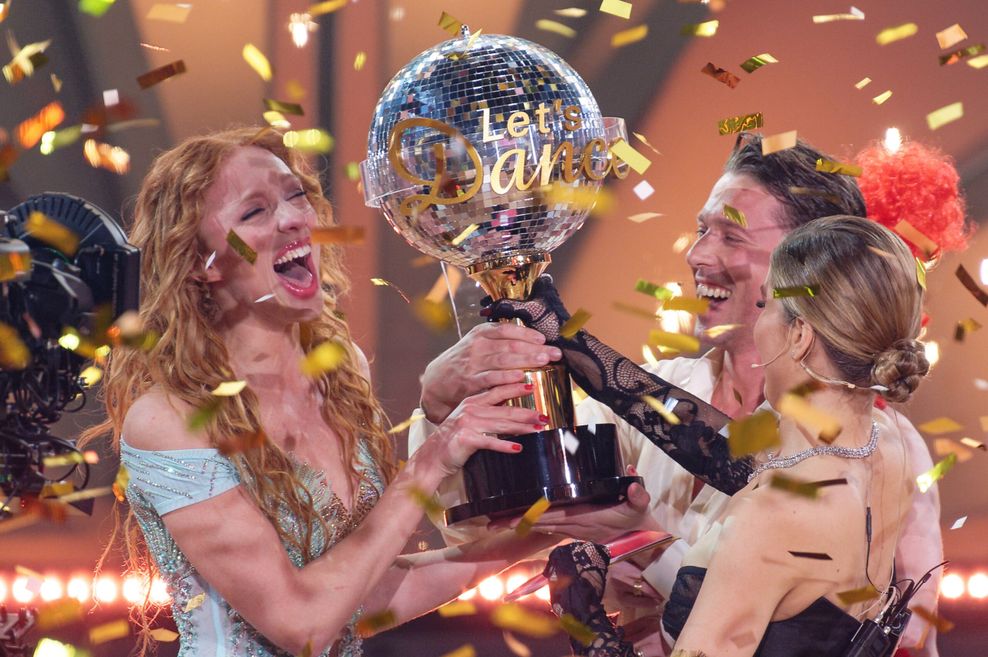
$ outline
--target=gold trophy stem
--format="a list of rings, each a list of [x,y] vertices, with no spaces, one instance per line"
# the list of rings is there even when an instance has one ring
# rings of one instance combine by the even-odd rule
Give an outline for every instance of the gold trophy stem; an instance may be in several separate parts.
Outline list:
[[[552,260],[548,252],[494,259],[471,265],[467,272],[494,300],[507,299],[523,301],[529,297],[534,283]],[[530,395],[508,400],[505,405],[534,409],[549,418],[546,429],[569,428],[575,426],[575,414],[569,377],[565,366],[557,363],[536,369],[524,370],[525,382],[533,385],[534,389]]]

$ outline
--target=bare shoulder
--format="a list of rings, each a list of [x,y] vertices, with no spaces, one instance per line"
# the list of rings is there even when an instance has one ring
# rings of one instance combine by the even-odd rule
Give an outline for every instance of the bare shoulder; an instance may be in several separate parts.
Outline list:
[[[190,405],[163,391],[153,389],[140,396],[129,409],[125,417],[122,430],[123,438],[129,445],[138,449],[151,450],[167,450],[205,448],[212,447],[205,433],[190,431],[187,427],[187,417],[194,410]]]

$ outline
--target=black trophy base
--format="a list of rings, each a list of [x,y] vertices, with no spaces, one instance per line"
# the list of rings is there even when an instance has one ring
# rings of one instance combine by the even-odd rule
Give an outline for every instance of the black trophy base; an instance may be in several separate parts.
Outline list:
[[[543,496],[556,507],[577,504],[611,505],[623,501],[629,486],[634,482],[642,483],[642,477],[623,476],[623,465],[616,436],[616,427],[611,424],[596,424],[567,429],[548,430],[507,438],[524,445],[520,454],[504,454],[487,450],[476,452],[463,467],[464,482],[469,502],[446,509],[445,524],[450,525],[482,516],[493,518],[512,517],[523,513]]]

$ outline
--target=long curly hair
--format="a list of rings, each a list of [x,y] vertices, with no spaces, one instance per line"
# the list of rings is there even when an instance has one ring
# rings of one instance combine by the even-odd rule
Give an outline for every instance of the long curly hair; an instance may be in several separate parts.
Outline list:
[[[197,236],[206,193],[215,180],[226,158],[239,147],[254,146],[266,149],[285,162],[300,181],[322,227],[332,224],[332,211],[315,174],[301,154],[283,145],[283,136],[274,129],[238,128],[192,138],[156,157],[138,195],[130,241],[142,251],[140,315],[145,330],[161,336],[151,349],[114,348],[107,361],[100,395],[106,407],[107,419],[83,432],[80,445],[110,432],[113,451],[119,453],[122,424],[133,403],[153,386],[197,409],[218,404],[210,389],[234,377],[227,346],[213,325],[215,307],[203,282],[206,258]],[[384,483],[390,481],[396,472],[394,448],[386,429],[386,418],[363,373],[346,323],[335,309],[337,296],[349,288],[338,245],[322,245],[319,267],[322,281],[330,290],[319,318],[300,325],[299,338],[305,352],[328,340],[342,344],[350,355],[336,369],[322,374],[316,383],[323,396],[322,417],[340,437],[344,462],[355,479],[364,475],[357,465],[358,440],[364,440]],[[284,542],[298,549],[306,561],[312,559],[310,541],[317,528],[328,529],[295,471],[292,460],[274,441],[264,440],[257,395],[247,387],[238,396],[222,399],[206,429],[211,444],[230,456],[250,496],[273,525]],[[129,570],[146,576],[155,570],[132,510],[118,503],[114,538],[123,534]],[[300,537],[283,530],[277,517],[286,510],[298,519],[303,529]],[[150,624],[147,604],[135,608],[135,619],[147,630]]]

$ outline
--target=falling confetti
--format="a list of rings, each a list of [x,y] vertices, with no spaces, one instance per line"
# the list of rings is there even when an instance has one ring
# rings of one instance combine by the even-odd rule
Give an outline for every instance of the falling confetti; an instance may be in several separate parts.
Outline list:
[[[366,638],[383,630],[393,627],[397,623],[397,618],[394,611],[389,609],[378,613],[363,616],[357,623],[356,628],[357,632],[361,637]]]
[[[871,585],[866,585],[861,588],[839,592],[836,594],[839,599],[844,605],[849,606],[877,598],[881,593]]]
[[[791,148],[795,147],[797,140],[797,131],[794,130],[769,136],[762,138],[762,156]]]
[[[963,103],[959,101],[945,106],[927,114],[926,118],[928,126],[930,130],[936,130],[945,125],[964,117]]]
[[[668,408],[664,404],[654,397],[649,395],[643,395],[642,399],[649,407],[658,412],[665,422],[671,425],[677,425],[681,424],[681,420]]]
[[[355,71],[361,71],[366,63],[367,55],[365,51],[359,51],[356,55],[354,60],[353,67]]]
[[[740,210],[729,205],[725,204],[723,208],[723,213],[726,218],[743,228],[747,228],[748,224],[744,213]]]
[[[643,201],[652,196],[655,190],[649,182],[645,180],[641,180],[633,189],[633,191],[639,199]]]
[[[943,55],[939,56],[939,62],[941,66],[946,65],[950,65],[967,58],[971,58],[981,54],[987,49],[984,43],[971,46],[965,47]]]
[[[920,493],[925,493],[939,480],[943,478],[953,467],[957,463],[957,458],[956,454],[950,454],[938,462],[929,470],[919,475],[916,479],[916,483]]]
[[[126,619],[121,619],[112,622],[99,625],[90,629],[88,634],[90,644],[97,645],[113,640],[129,636],[130,634],[130,625]]]
[[[557,34],[569,38],[575,37],[577,33],[573,28],[559,22],[547,19],[541,19],[536,21],[535,26],[537,29]]]
[[[339,367],[348,357],[348,353],[346,349],[341,343],[331,340],[323,342],[310,351],[301,361],[300,368],[303,374],[311,378],[316,378]]]
[[[680,35],[687,36],[712,37],[717,33],[719,25],[719,20],[711,20],[709,21],[693,24],[687,24],[682,27],[680,31]]]
[[[816,171],[859,177],[862,173],[862,167],[852,164],[837,162],[820,158],[816,162]]]
[[[475,615],[477,612],[476,606],[472,602],[464,600],[455,600],[438,608],[437,611],[440,616],[446,618],[457,617],[471,615]]]
[[[884,29],[876,35],[876,43],[881,46],[887,45],[894,42],[910,37],[916,34],[918,30],[918,26],[914,23],[907,23]]]
[[[740,78],[726,70],[718,67],[709,62],[699,72],[708,75],[732,89],[736,88],[740,81]]]
[[[450,34],[455,38],[460,36],[460,33],[463,23],[451,15],[444,11],[443,10],[438,22],[438,26]]]
[[[611,48],[618,48],[633,44],[646,38],[649,30],[648,25],[643,24],[632,28],[615,33],[611,38]]]
[[[651,330],[649,333],[649,344],[653,346],[661,346],[681,352],[686,353],[693,353],[698,351],[700,347],[699,339],[694,336],[657,330]]]
[[[840,422],[835,418],[822,410],[813,406],[803,398],[791,393],[787,393],[782,396],[776,408],[783,416],[793,420],[802,427],[818,437],[826,443],[832,443],[840,433],[842,429]]]
[[[549,508],[551,504],[547,498],[542,497],[530,506],[523,515],[519,523],[515,529],[515,533],[519,536],[525,536],[529,534],[537,521],[545,512]]]
[[[777,59],[769,53],[764,53],[753,56],[740,64],[740,67],[749,74],[765,65],[770,64],[778,63]]]
[[[611,145],[610,152],[625,162],[640,175],[644,173],[651,165],[651,161],[624,140],[620,138]]]
[[[412,426],[414,424],[424,419],[425,415],[421,413],[415,413],[407,419],[400,423],[391,427],[388,431],[389,434],[398,434]]]
[[[266,56],[257,47],[250,43],[243,46],[242,54],[243,58],[254,71],[265,81],[270,81],[272,78],[272,68]]]
[[[58,222],[49,218],[39,211],[32,211],[24,226],[26,233],[32,237],[54,247],[63,253],[70,256],[74,255],[78,248],[80,238],[75,233]]]
[[[854,85],[856,89],[860,90],[862,89],[872,82],[871,78],[865,77],[858,82]]]
[[[230,381],[222,382],[214,389],[210,392],[215,396],[235,396],[241,392],[246,386],[246,381],[242,380],[238,380],[236,381]]]
[[[154,69],[137,77],[137,83],[142,90],[147,89],[166,80],[183,73],[187,71],[186,66],[183,60],[176,60],[176,61]]]
[[[231,228],[227,235],[226,240],[230,247],[252,266],[256,262],[257,256],[256,251],[252,248]]]
[[[959,265],[954,274],[962,284],[975,298],[982,305],[988,307],[988,292],[984,291],[966,269],[963,265]]]
[[[965,524],[967,520],[968,516],[962,516],[955,521],[950,528],[950,530],[954,530],[962,528]]]
[[[317,3],[310,6],[307,11],[308,14],[313,17],[328,14],[339,10],[346,6],[349,0],[329,0]]]
[[[318,227],[313,229],[311,235],[312,242],[316,244],[360,244],[365,240],[366,228],[358,226],[332,226],[328,227]]]
[[[942,417],[920,424],[917,427],[921,432],[936,435],[963,430],[963,426],[952,419],[947,417]]]
[[[778,428],[778,420],[772,412],[765,410],[761,410],[747,417],[730,421],[728,425],[728,445],[731,456],[736,459],[750,454],[754,454],[780,445],[780,438]]]
[[[968,36],[959,24],[955,24],[936,33],[936,38],[938,42],[940,49],[946,49],[955,45],[968,38]]]
[[[763,114],[760,112],[752,114],[740,115],[723,119],[718,122],[718,130],[720,135],[734,134],[763,127],[764,123]]]
[[[591,317],[591,314],[582,308],[578,308],[572,315],[559,329],[560,336],[565,339],[571,339],[577,334]]]
[[[556,634],[560,628],[556,619],[545,614],[535,612],[518,603],[509,603],[495,607],[491,615],[491,622],[497,627],[536,638],[547,638]]]
[[[813,297],[819,294],[820,289],[818,285],[808,285],[804,286],[774,288],[772,292],[773,298],[781,298],[803,296]]]
[[[629,216],[628,219],[633,222],[638,223],[642,223],[650,219],[658,218],[664,216],[663,214],[654,212],[648,212],[644,213],[640,213]]]
[[[156,20],[180,24],[185,23],[192,8],[192,4],[170,4],[156,3],[151,8],[146,16],[146,20]]]
[[[840,21],[855,20],[865,20],[865,14],[858,8],[852,6],[849,13],[822,15],[814,15],[812,18],[813,23],[818,24]]]

